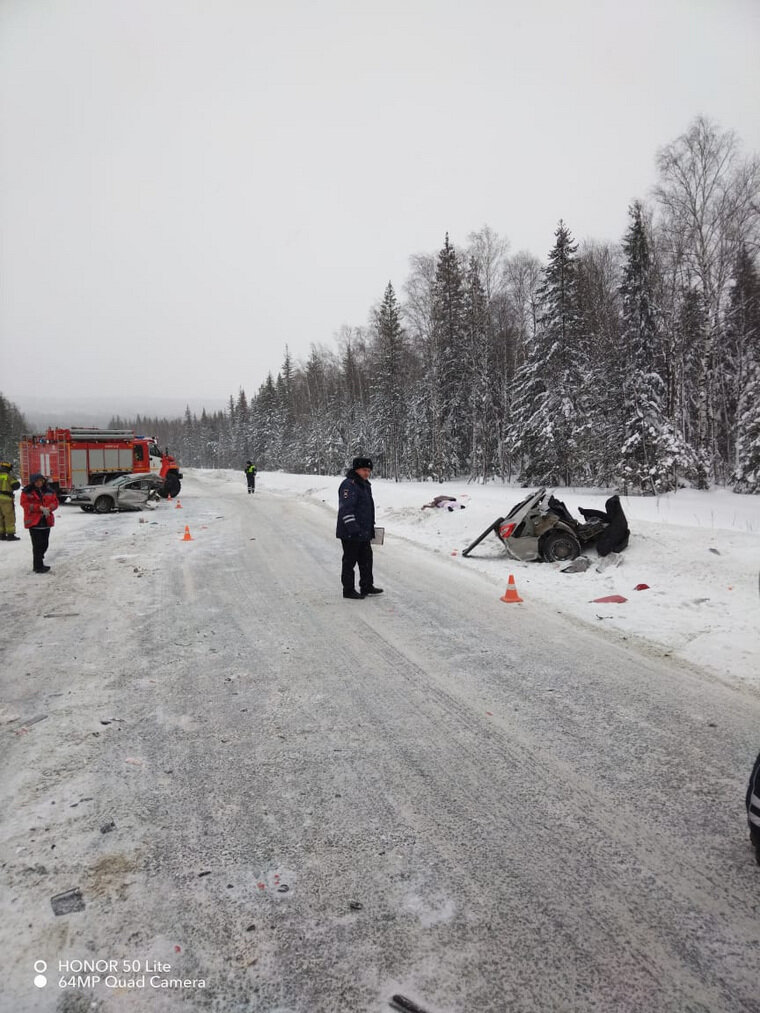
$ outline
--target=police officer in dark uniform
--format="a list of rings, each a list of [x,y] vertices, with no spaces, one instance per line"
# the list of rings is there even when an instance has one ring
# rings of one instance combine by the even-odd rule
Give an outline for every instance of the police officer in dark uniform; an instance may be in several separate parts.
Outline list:
[[[338,497],[339,501],[336,537],[341,539],[343,549],[341,579],[344,599],[361,599],[369,595],[383,594],[383,589],[373,586],[373,556],[371,540],[375,535],[375,510],[369,478],[372,470],[372,459],[356,456],[339,489]],[[358,562],[360,591],[355,590],[355,567]]]

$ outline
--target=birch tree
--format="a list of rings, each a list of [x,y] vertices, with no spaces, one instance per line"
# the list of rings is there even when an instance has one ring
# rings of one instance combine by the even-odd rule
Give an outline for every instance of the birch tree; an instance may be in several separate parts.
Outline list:
[[[704,463],[703,485],[726,474],[720,452],[720,431],[717,400],[725,364],[722,355],[724,305],[732,270],[742,243],[757,233],[760,184],[760,165],[757,158],[741,159],[737,137],[730,131],[722,132],[705,118],[699,117],[686,133],[658,153],[657,164],[660,180],[656,193],[663,217],[663,229],[669,237],[672,253],[684,275],[684,288],[698,287],[704,307],[705,321],[698,358],[699,366],[694,404],[696,416],[694,430],[695,449]]]

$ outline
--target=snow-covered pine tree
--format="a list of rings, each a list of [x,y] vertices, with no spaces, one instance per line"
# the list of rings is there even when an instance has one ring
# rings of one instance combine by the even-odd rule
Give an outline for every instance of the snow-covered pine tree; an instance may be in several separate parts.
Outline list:
[[[259,470],[279,468],[280,440],[277,418],[277,395],[274,379],[270,371],[265,381],[260,387],[249,408],[252,435],[256,458],[254,462]]]
[[[180,459],[185,461],[192,466],[198,466],[200,462],[200,454],[198,424],[196,416],[191,411],[188,404],[185,411],[182,429],[182,455]],[[138,432],[146,427],[137,425]],[[156,432],[155,428],[146,430]]]
[[[406,393],[406,408],[402,437],[402,456],[404,473],[420,480],[430,478],[433,455],[436,407],[430,403],[436,386],[431,382],[433,335],[433,308],[437,258],[428,254],[419,254],[410,257],[411,273],[404,286],[403,321],[410,349],[414,358],[415,372],[408,385]]]
[[[620,291],[622,298],[622,368],[621,385],[624,432],[618,468],[619,478],[626,492],[630,489],[644,493],[658,494],[677,487],[677,466],[673,456],[679,457],[680,440],[666,413],[667,389],[662,374],[661,346],[657,327],[649,240],[641,203],[637,201],[629,209],[630,225],[623,242],[625,260]]]
[[[622,369],[619,284],[620,280],[620,250],[611,244],[586,241],[576,261],[576,280],[578,311],[578,331],[587,363],[584,408],[588,413],[587,424],[584,434],[584,463],[576,480],[591,485],[608,485],[614,476],[623,439],[624,424],[621,412],[622,396]]]
[[[359,328],[344,328],[341,334],[342,352],[336,404],[336,424],[338,428],[337,444],[340,450],[341,468],[350,463],[352,457],[361,453],[371,456],[371,442],[367,419],[368,381],[366,373],[366,341],[364,331]]]
[[[237,462],[240,468],[244,467],[245,461],[250,458],[253,448],[250,427],[249,409],[248,402],[244,389],[240,387],[235,406],[234,443],[234,450]]]
[[[756,265],[746,247],[743,247],[737,259],[730,296],[726,324],[730,383],[729,412],[735,404],[733,424],[731,418],[727,419],[727,431],[736,434],[733,455],[734,464],[732,478],[735,491],[760,494],[760,277]]]
[[[18,459],[18,444],[21,439],[28,431],[28,425],[24,416],[20,411],[15,403],[10,401],[0,394],[0,459],[4,459],[12,462]]]
[[[589,365],[585,340],[579,329],[575,272],[575,255],[578,249],[569,230],[560,219],[539,294],[540,309],[536,334],[525,362],[516,375],[511,432],[511,443],[523,460],[523,479],[529,483],[570,485],[583,470],[587,425],[586,387]]]
[[[755,363],[749,368],[744,391],[745,395],[737,418],[736,467],[734,475],[734,488],[736,492],[760,494],[760,364]]]
[[[408,358],[400,315],[400,308],[391,282],[389,280],[381,304],[374,314],[370,408],[370,417],[373,435],[372,442],[376,448],[375,455],[379,460],[375,470],[378,474],[398,481],[402,470],[401,460],[405,407],[405,396],[408,379]]]
[[[288,346],[286,344],[283,362],[275,381],[276,403],[276,423],[279,433],[279,460],[277,466],[287,471],[301,471],[303,467],[303,450],[299,442],[300,435],[295,426],[295,405],[296,389],[294,369]]]
[[[686,283],[678,295],[676,306],[675,347],[677,358],[675,368],[677,385],[676,391],[674,427],[691,454],[690,465],[685,476],[700,489],[708,489],[710,482],[712,460],[700,436],[706,415],[707,389],[710,372],[705,366],[703,353],[706,346],[705,331],[708,325],[703,294],[699,288]]]
[[[480,276],[481,270],[476,258],[471,256],[465,282],[464,303],[465,340],[462,350],[462,361],[470,384],[469,395],[464,403],[463,412],[468,427],[466,449],[470,478],[485,482],[496,468],[496,445],[498,434],[498,422],[495,409],[491,351],[489,339],[489,323],[487,297]]]
[[[328,416],[328,380],[327,375],[328,357],[321,354],[312,344],[309,357],[302,374],[296,376],[297,396],[294,400],[296,430],[300,433],[299,441],[303,458],[302,467],[306,473],[327,474],[330,438],[330,420]]]
[[[467,429],[464,412],[470,384],[462,363],[462,354],[466,338],[463,273],[458,256],[446,233],[444,246],[439,253],[433,290],[432,329],[427,358],[430,420],[433,451],[430,463],[432,474],[439,479],[449,478],[461,473],[464,467]]]

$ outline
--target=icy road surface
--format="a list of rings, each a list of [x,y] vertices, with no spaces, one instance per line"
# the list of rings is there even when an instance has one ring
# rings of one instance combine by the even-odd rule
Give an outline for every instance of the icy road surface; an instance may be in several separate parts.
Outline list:
[[[376,580],[387,592],[374,600],[343,601],[332,511],[263,487],[252,497],[201,472],[185,477],[181,511],[167,502],[150,512],[97,516],[62,506],[49,551],[50,576],[32,575],[29,539],[1,547],[13,579],[4,585],[2,745],[3,1011],[215,1011],[219,1013],[358,1013],[388,1010],[392,995],[405,995],[427,1013],[759,1011],[760,875],[749,846],[744,803],[748,747],[760,726],[759,694],[597,634],[536,604],[503,604],[483,574],[461,567],[454,581],[446,559],[390,537],[376,553]],[[50,898],[77,887],[84,909],[55,916]],[[74,961],[115,962],[88,973]]]

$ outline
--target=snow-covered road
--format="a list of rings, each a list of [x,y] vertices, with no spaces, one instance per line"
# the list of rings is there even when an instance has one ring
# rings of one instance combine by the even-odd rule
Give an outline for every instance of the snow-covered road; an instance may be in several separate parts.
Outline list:
[[[393,994],[406,995],[428,1013],[543,1011],[757,1011],[758,871],[750,852],[743,801],[748,746],[760,725],[760,702],[753,686],[726,684],[700,671],[599,633],[537,603],[503,604],[486,574],[462,566],[451,581],[451,560],[397,539],[376,550],[376,579],[387,594],[355,603],[340,598],[333,512],[320,504],[261,484],[255,497],[207,472],[186,476],[180,510],[164,502],[153,512],[100,517],[64,507],[51,540],[49,576],[29,574],[28,541],[8,546],[16,568],[3,654],[2,743],[4,827],[0,841],[7,900],[0,935],[7,968],[2,1011],[214,1010],[218,1013],[325,1013],[386,1010]],[[60,970],[60,961],[116,961],[94,982]],[[56,917],[49,898],[79,887],[85,909]],[[45,961],[46,987],[34,986],[35,961]]]

